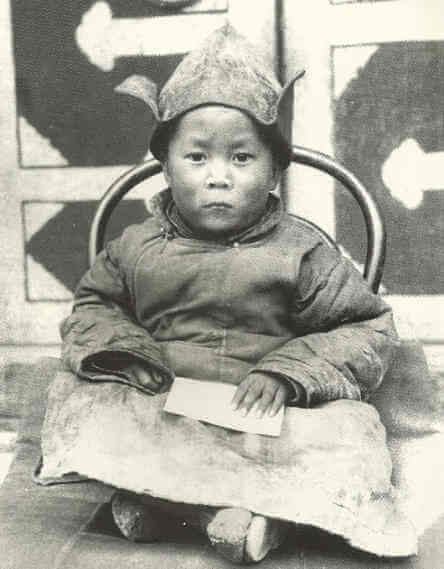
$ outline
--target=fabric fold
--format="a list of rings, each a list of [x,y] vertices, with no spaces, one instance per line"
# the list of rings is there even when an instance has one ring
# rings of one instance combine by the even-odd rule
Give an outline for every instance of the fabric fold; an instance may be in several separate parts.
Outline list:
[[[404,556],[416,553],[417,538],[413,528],[400,512],[397,494],[391,483],[392,464],[386,445],[386,435],[376,410],[368,404],[345,400],[328,403],[312,409],[287,408],[282,433],[279,438],[239,433],[164,412],[165,394],[151,397],[127,386],[115,384],[87,384],[73,374],[61,372],[50,389],[48,407],[42,434],[43,465],[39,478],[43,481],[74,473],[121,488],[177,502],[221,506],[243,507],[258,513],[300,524],[315,526],[343,537],[354,547],[382,556]]]

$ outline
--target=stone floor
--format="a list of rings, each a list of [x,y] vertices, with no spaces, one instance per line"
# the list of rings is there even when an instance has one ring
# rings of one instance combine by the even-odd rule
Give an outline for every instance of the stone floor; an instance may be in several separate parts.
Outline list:
[[[58,357],[60,353],[60,347],[55,345],[46,347],[36,346],[0,346],[0,374],[6,364],[10,362],[31,362],[35,361],[41,357],[49,356]],[[0,485],[5,478],[14,457],[14,444],[16,437],[16,433],[6,432],[0,431]]]

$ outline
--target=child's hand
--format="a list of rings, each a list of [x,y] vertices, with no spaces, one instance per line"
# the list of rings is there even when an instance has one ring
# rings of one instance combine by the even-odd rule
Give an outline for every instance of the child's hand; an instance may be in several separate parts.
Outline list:
[[[236,410],[243,411],[243,415],[246,416],[257,401],[257,415],[261,417],[267,412],[271,416],[276,415],[289,397],[292,389],[284,382],[273,376],[259,372],[255,372],[250,374],[240,383],[232,400],[232,405]]]
[[[144,365],[139,362],[134,361],[134,362],[129,363],[121,370],[130,380],[154,391],[158,391],[160,389],[164,382],[161,374],[148,365]]]

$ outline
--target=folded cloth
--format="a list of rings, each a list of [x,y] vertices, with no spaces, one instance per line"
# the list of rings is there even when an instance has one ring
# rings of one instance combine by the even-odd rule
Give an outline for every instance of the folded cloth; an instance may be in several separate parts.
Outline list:
[[[340,400],[309,409],[287,408],[280,438],[237,432],[162,411],[167,394],[149,396],[119,383],[97,384],[80,379],[70,372],[60,371],[50,388],[46,416],[42,432],[43,464],[37,478],[42,483],[74,473],[128,490],[178,502],[243,508],[262,515],[317,527],[344,537],[352,546],[383,556],[404,556],[416,553],[417,539],[415,531],[399,510],[396,491],[391,482],[392,466],[384,428],[374,407],[361,402]]]

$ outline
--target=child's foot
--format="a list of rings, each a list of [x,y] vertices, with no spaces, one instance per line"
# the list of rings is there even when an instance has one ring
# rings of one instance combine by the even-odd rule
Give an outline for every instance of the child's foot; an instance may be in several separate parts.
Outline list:
[[[245,550],[245,561],[252,562],[258,562],[265,558],[269,551],[278,548],[282,543],[286,536],[289,525],[282,521],[258,515],[253,515],[246,539]]]
[[[161,520],[154,509],[144,505],[138,496],[129,492],[120,491],[115,493],[111,502],[111,507],[114,521],[120,531],[128,540],[136,542],[152,542],[158,540],[163,533]]]
[[[260,562],[270,550],[278,547],[282,542],[286,533],[287,525],[280,521],[253,514],[247,510],[239,508],[222,508],[217,511],[210,521],[205,521],[205,529],[211,543],[219,553],[233,562],[239,563],[246,562]]]

